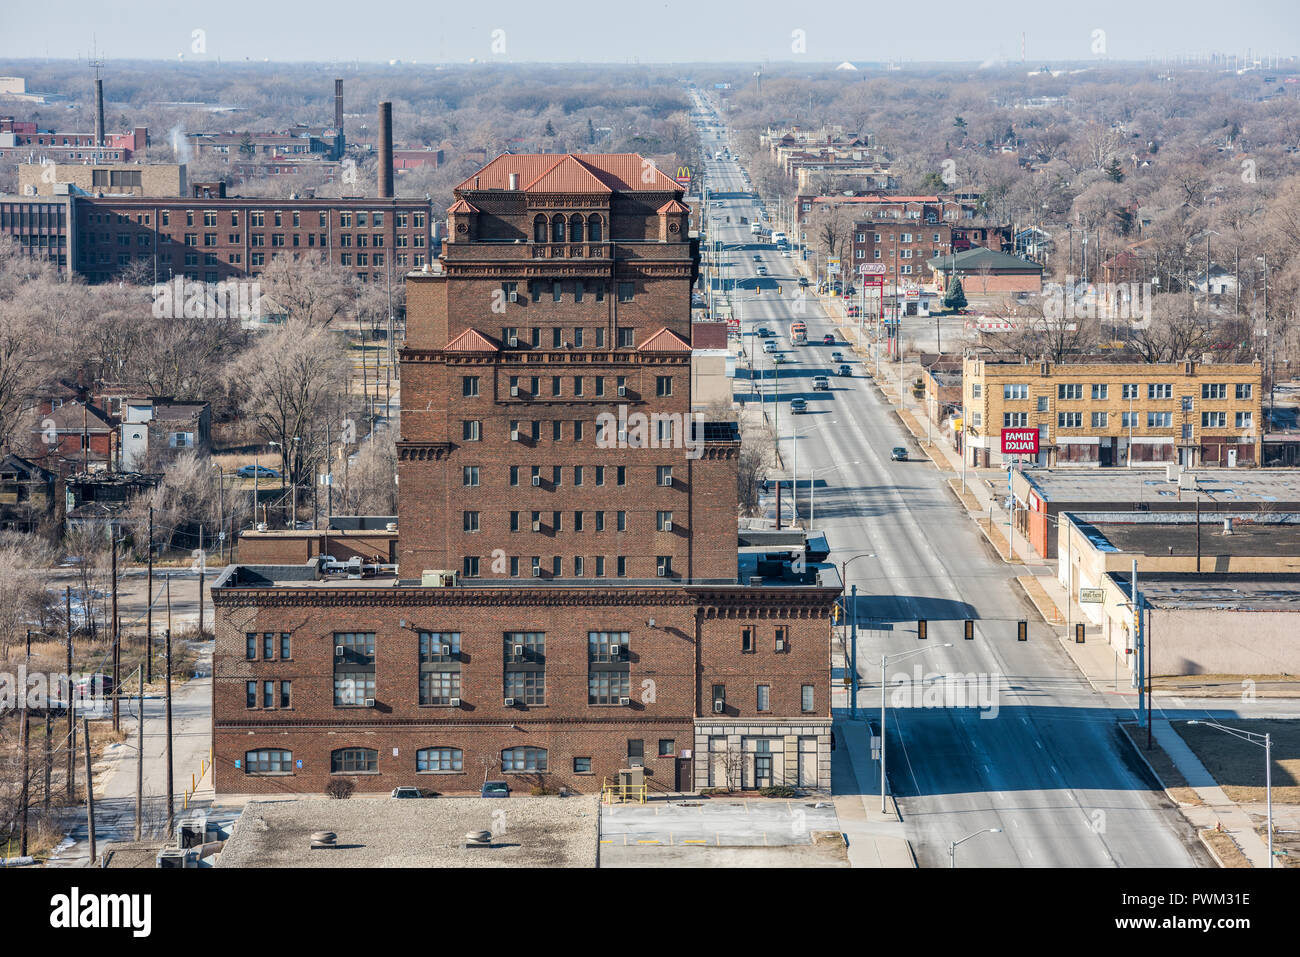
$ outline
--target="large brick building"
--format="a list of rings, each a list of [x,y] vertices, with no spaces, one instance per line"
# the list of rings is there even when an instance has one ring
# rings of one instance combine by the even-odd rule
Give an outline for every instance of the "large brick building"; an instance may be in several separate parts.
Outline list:
[[[214,723],[216,788],[223,792],[318,792],[341,776],[372,792],[411,784],[444,792],[473,792],[485,778],[505,777],[517,791],[543,781],[591,793],[621,768],[643,766],[652,790],[780,784],[828,788],[830,735],[830,610],[841,588],[833,567],[805,566],[773,554],[741,554],[736,524],[736,473],[740,442],[734,425],[692,419],[690,291],[699,263],[679,185],[637,155],[506,155],[463,182],[449,211],[449,237],[437,265],[407,275],[408,337],[403,352],[397,577],[353,580],[321,575],[314,565],[228,567],[212,588],[217,611]]]
[[[1062,363],[1002,361],[967,356],[962,377],[965,443],[970,464],[985,467],[1003,462],[1000,440],[1003,428],[1039,430],[1039,455],[1029,462],[1041,465],[1127,466],[1132,464],[1177,463],[1189,466],[1251,466],[1260,464],[1262,364],[1226,364],[1192,361],[1162,364],[1092,360]]]

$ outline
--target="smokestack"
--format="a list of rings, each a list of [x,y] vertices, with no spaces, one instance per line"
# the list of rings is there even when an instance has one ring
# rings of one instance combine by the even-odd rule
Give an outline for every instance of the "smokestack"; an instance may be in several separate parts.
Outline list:
[[[381,102],[379,106],[379,136],[378,149],[379,153],[378,194],[380,198],[392,198],[394,194],[393,185],[392,109],[392,102]]]
[[[98,159],[98,151],[102,149],[104,145],[105,128],[104,123],[104,105],[102,80],[97,78],[95,82],[96,110],[95,142],[96,154],[96,163]]]
[[[344,139],[343,126],[344,122],[343,109],[343,78],[335,78],[335,115],[334,124],[336,129],[335,138],[335,160],[341,160],[344,153]]]

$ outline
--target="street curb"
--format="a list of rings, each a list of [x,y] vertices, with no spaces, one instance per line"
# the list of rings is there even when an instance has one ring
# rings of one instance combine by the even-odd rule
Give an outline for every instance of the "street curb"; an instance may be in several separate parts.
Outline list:
[[[1166,798],[1173,804],[1179,815],[1195,832],[1199,841],[1209,852],[1218,867],[1227,869],[1227,866],[1216,852],[1205,839],[1203,830],[1195,824],[1182,813],[1182,803],[1178,801],[1169,793],[1169,789],[1143,753],[1143,749],[1137,745],[1124,726],[1122,721],[1117,719],[1116,724],[1123,739],[1128,745],[1131,751],[1138,757],[1154,779],[1159,785]]]

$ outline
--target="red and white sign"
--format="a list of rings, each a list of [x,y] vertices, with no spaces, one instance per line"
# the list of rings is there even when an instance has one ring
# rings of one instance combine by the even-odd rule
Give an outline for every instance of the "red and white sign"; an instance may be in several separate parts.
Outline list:
[[[736,318],[729,318],[726,320],[728,333],[740,333],[740,320]]]
[[[884,275],[886,271],[885,264],[868,263],[864,263],[859,266],[859,273],[862,275]]]
[[[1039,432],[1037,428],[1002,428],[1001,433],[1001,448],[1002,454],[1024,454],[1037,455],[1039,451]]]

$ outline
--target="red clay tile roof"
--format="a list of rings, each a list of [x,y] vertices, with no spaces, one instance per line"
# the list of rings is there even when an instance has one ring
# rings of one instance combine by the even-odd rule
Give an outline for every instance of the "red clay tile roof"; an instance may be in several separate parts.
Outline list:
[[[477,331],[476,329],[470,328],[459,334],[446,346],[444,351],[453,352],[494,352],[499,351],[499,347],[490,339]]]
[[[460,199],[448,209],[448,213],[476,213],[480,211],[477,208],[463,199]]]
[[[456,190],[487,189],[509,189],[509,174],[518,173],[520,190],[556,192],[659,191],[682,192],[681,186],[638,153],[617,154],[502,154],[457,186]]]
[[[646,352],[691,352],[691,345],[669,329],[663,327],[652,335],[639,347],[639,351]]]
[[[674,199],[665,204],[656,211],[660,214],[669,213],[684,213],[689,214],[690,209],[678,200]]]

